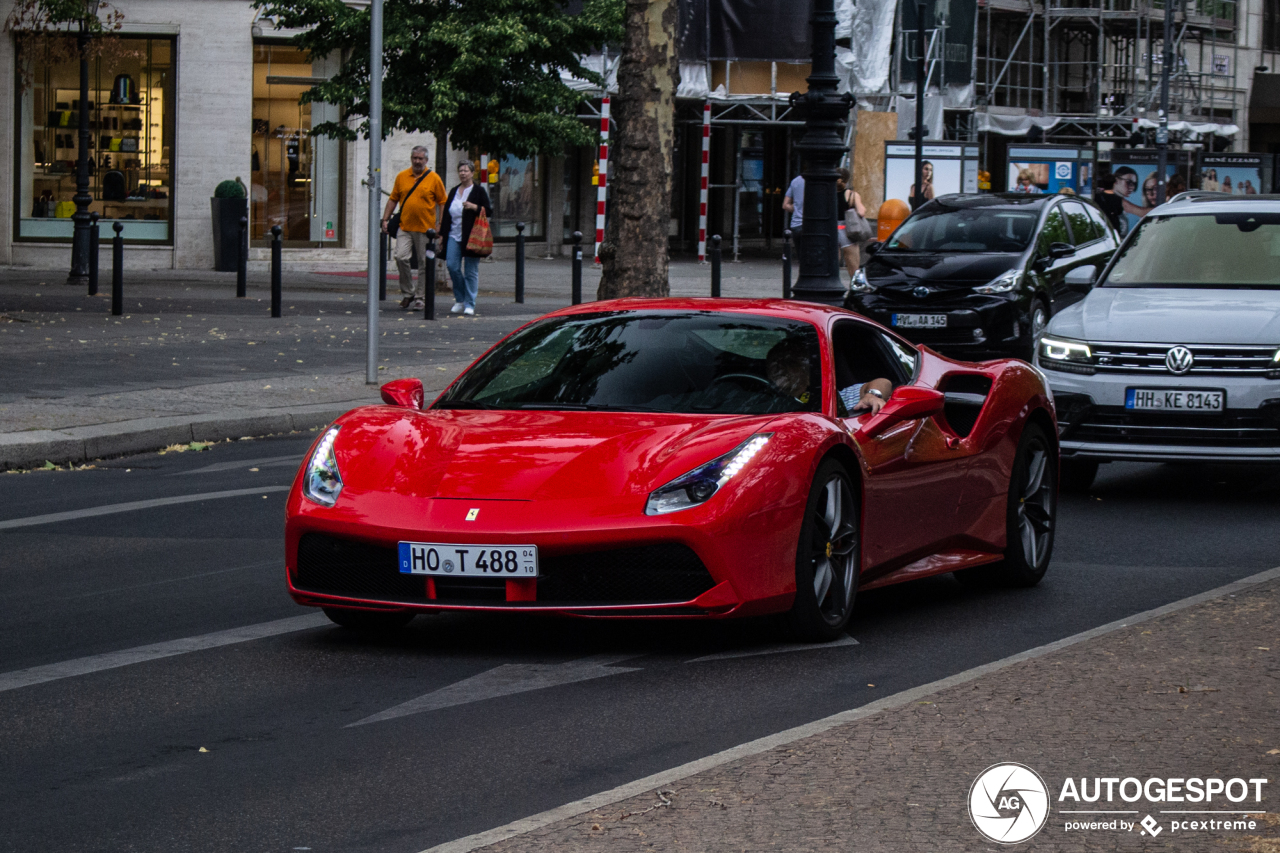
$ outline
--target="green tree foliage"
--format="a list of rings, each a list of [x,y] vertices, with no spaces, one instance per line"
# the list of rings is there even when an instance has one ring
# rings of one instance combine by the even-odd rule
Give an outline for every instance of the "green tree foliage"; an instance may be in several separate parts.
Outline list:
[[[449,132],[453,146],[527,157],[571,145],[593,145],[596,132],[574,117],[583,95],[561,83],[560,70],[599,84],[599,78],[582,66],[578,58],[622,37],[622,0],[585,0],[581,14],[567,15],[564,0],[384,0],[383,131]],[[349,139],[368,134],[370,10],[351,7],[341,0],[256,0],[255,4],[280,27],[306,29],[294,42],[317,58],[336,54],[344,58],[338,75],[303,94],[303,102],[327,102],[344,107],[347,116],[366,116],[358,127],[334,122],[317,125],[312,132]]]
[[[125,16],[117,9],[103,0],[15,0],[3,28],[13,34],[20,60],[18,66],[19,83],[24,90],[31,85],[31,59],[41,57],[50,64],[79,62],[80,50],[75,35],[82,33],[91,38],[84,48],[86,57],[111,62],[133,54],[122,48],[120,40],[115,35],[121,28]]]

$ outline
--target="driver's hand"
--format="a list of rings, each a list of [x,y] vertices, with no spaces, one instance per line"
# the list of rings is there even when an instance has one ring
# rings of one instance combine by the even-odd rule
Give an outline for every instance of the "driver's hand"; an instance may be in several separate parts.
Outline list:
[[[858,401],[857,410],[865,410],[871,415],[877,415],[886,402],[876,395],[869,393],[864,393]]]

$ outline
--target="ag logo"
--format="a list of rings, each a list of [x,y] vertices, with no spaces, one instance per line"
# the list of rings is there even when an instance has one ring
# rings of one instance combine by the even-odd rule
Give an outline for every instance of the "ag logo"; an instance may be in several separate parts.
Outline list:
[[[1044,781],[1034,770],[1018,763],[1000,763],[990,767],[976,778],[970,790],[968,806],[971,818],[978,831],[991,841],[1006,844],[1016,844],[1030,839],[1046,824],[1049,810],[1049,796]]]
[[[1055,173],[1057,179],[1064,180],[1069,180],[1072,176],[1072,164],[1068,162],[1059,162],[1055,164]]]

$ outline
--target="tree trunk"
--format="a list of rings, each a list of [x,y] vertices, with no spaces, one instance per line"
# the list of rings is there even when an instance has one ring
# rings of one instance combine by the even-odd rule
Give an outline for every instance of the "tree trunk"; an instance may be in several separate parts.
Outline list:
[[[611,102],[615,144],[609,154],[609,219],[600,252],[603,269],[597,298],[604,299],[628,296],[658,297],[668,295],[668,227],[671,211],[674,147],[674,101],[678,71],[675,36],[678,6],[674,0],[626,0],[624,49],[618,75],[619,95]]]

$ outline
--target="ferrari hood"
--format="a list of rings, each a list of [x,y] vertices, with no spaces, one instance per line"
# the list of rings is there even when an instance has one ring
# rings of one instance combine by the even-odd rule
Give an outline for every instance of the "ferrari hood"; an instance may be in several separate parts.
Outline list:
[[[420,497],[503,500],[580,499],[648,493],[662,483],[737,446],[777,416],[692,417],[684,415],[558,411],[504,412],[465,410],[437,410],[413,412],[387,407],[375,407],[348,414],[335,449],[347,489],[389,491]]]
[[[1086,340],[1128,342],[1274,345],[1280,341],[1280,291],[1272,290],[1099,287],[1091,291],[1085,300],[1063,311],[1051,324],[1052,333]]]

